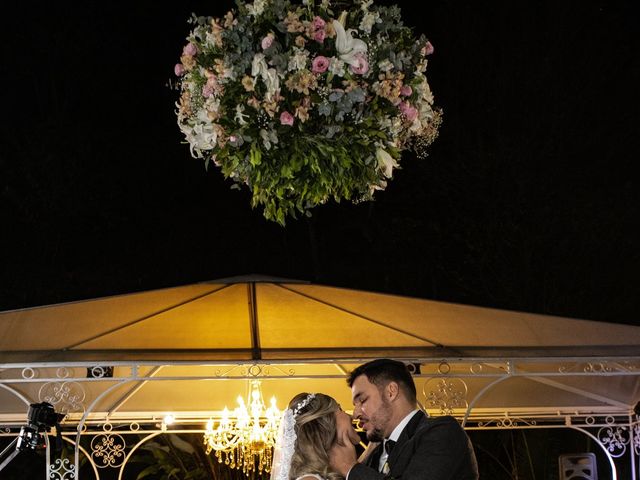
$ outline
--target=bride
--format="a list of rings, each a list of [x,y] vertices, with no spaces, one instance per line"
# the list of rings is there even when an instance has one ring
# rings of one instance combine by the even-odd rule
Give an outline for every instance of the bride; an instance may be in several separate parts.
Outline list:
[[[271,474],[271,480],[338,480],[343,478],[329,466],[329,451],[333,444],[346,437],[356,446],[361,440],[353,428],[350,416],[341,409],[339,404],[332,397],[319,393],[300,393],[291,400],[281,420],[278,438],[275,449]]]

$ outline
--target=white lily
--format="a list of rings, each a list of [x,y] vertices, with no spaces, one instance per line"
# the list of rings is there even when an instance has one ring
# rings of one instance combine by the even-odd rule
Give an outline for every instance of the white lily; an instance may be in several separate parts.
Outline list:
[[[385,180],[380,180],[379,183],[375,184],[370,184],[369,187],[369,191],[370,195],[374,195],[375,191],[380,190],[385,190],[387,186],[387,181]]]
[[[395,159],[387,152],[381,148],[376,149],[376,160],[377,158],[379,168],[383,168],[384,170],[385,177],[390,178],[392,177],[393,168],[397,168],[399,166]]]
[[[274,68],[269,68],[263,75],[263,80],[267,88],[267,91],[265,95],[266,100],[271,101],[279,90],[279,78],[277,72]]]
[[[362,40],[352,37],[352,32],[355,30],[349,29],[346,32],[341,22],[337,20],[333,20],[333,25],[336,32],[336,49],[339,55],[339,58],[349,65],[358,65],[357,55],[365,55],[367,52],[367,44]]]
[[[239,103],[236,107],[236,112],[234,118],[237,123],[242,126],[248,124],[244,117],[248,117],[248,115],[244,113],[244,106],[240,104]]]
[[[271,101],[279,89],[279,78],[277,72],[274,68],[268,68],[264,54],[259,53],[254,55],[252,63],[252,75],[254,79],[258,76],[260,76],[267,87],[267,91],[265,95],[266,100]]]
[[[203,150],[210,150],[216,147],[217,141],[217,134],[210,123],[192,123],[191,124],[179,124],[181,130],[185,135],[190,145],[190,149],[191,153],[194,158],[203,158]]]
[[[265,9],[266,4],[266,0],[256,0],[251,4],[247,5],[247,10],[249,14],[257,17],[263,14]]]
[[[252,75],[254,78],[259,75],[263,77],[268,68],[265,58],[264,54],[260,53],[256,53],[252,61]]]

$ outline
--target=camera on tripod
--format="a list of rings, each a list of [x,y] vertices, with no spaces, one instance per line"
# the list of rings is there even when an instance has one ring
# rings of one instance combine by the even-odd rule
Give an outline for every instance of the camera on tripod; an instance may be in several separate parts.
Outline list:
[[[59,423],[66,416],[63,414],[56,413],[53,406],[49,403],[45,402],[31,404],[27,416],[27,425],[22,427],[20,433],[16,447],[17,450],[37,450],[45,447],[46,445],[43,434],[45,432],[49,432],[54,425],[59,431]]]
[[[19,436],[14,439],[6,448],[0,452],[0,472],[21,452],[27,450],[35,451],[45,449],[47,445],[45,434],[50,431],[52,427],[56,426],[56,441],[54,449],[59,451],[62,447],[62,439],[59,424],[66,415],[55,412],[53,405],[45,402],[30,404],[27,416],[27,424],[21,428]],[[8,453],[13,449],[12,453]]]

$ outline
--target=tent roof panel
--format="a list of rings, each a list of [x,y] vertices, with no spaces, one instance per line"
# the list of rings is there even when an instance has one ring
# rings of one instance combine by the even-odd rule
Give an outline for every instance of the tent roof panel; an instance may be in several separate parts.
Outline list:
[[[345,383],[345,374],[367,359],[390,356],[416,365],[419,392],[423,382],[462,379],[468,402],[498,377],[503,379],[478,398],[474,408],[535,413],[541,409],[577,412],[604,411],[622,415],[634,408],[640,391],[640,327],[603,323],[461,305],[275,279],[242,278],[36,308],[0,312],[0,418],[24,419],[28,402],[51,400],[59,411],[67,410],[78,415],[91,404],[95,417],[117,414],[154,418],[160,412],[209,412],[235,406],[235,398],[246,391],[247,379],[261,377],[265,399],[276,393],[280,408],[298,391],[321,391],[333,396],[348,409],[351,394]],[[87,368],[96,365],[115,366],[113,379],[87,378]],[[424,404],[438,388],[428,388],[422,398]]]

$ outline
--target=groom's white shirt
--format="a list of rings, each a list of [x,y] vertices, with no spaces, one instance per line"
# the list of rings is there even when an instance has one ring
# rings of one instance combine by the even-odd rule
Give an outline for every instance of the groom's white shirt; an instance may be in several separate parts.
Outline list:
[[[418,409],[415,409],[406,416],[403,419],[395,428],[390,435],[389,438],[384,440],[385,444],[389,440],[396,442],[404,429],[409,422],[418,411]],[[387,460],[388,456],[383,443],[383,450],[380,458],[378,467],[378,471],[382,471],[383,467]]]

